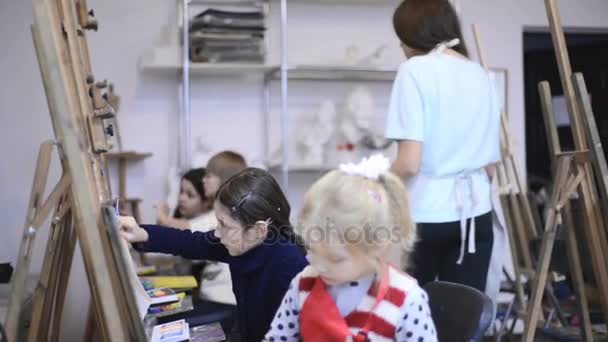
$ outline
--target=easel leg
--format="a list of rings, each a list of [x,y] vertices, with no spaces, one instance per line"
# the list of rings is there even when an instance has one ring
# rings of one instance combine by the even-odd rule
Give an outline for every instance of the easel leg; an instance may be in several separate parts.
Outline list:
[[[58,278],[57,280],[56,301],[54,308],[54,313],[55,319],[53,320],[51,341],[55,342],[59,341],[59,337],[61,322],[61,318],[63,314],[63,310],[70,276],[70,272],[75,252],[77,238],[75,232],[73,218],[70,218],[71,224],[66,229],[63,235],[64,238],[63,245],[67,250],[61,254],[61,259]]]
[[[567,180],[572,161],[572,156],[565,156],[559,159],[557,169],[555,176],[555,181],[548,207],[539,260],[537,265],[536,280],[532,289],[532,295],[525,326],[523,340],[527,342],[533,342],[539,318],[542,313],[542,302],[545,286],[547,282],[549,266],[552,252],[556,236],[556,230],[558,209],[558,205],[564,196],[569,196],[569,193],[563,193]]]
[[[506,228],[509,240],[510,247],[513,261],[514,277],[514,285],[518,308],[521,310],[525,310],[526,308],[524,290],[523,292],[522,277],[520,267],[520,261],[516,238],[513,229],[514,226],[508,201],[501,195],[502,206],[507,227]]]
[[[85,342],[92,342],[94,337],[95,329],[95,319],[93,303],[92,300],[89,304],[87,317],[85,330],[84,339]]]
[[[42,204],[42,200],[47,181],[53,147],[53,142],[47,141],[40,146],[28,208],[24,225],[22,238],[17,261],[15,273],[11,282],[11,286],[8,309],[5,325],[7,339],[15,342],[18,338],[18,329],[24,290],[29,272],[31,261],[31,253],[35,238],[37,227],[32,226],[39,208]]]
[[[529,239],[534,239],[538,238],[539,234],[537,230],[530,205],[529,200],[526,193],[526,189],[523,184],[521,180],[514,160],[514,156],[511,154],[508,159],[508,163],[511,169],[512,174],[512,178],[515,182],[518,188],[519,203],[521,203],[523,214],[521,219],[525,222],[524,227],[527,228],[526,234]]]
[[[57,279],[62,275],[59,268],[63,254],[68,254],[73,252],[66,243],[66,239],[71,235],[73,221],[69,212],[70,203],[67,195],[65,196],[55,215],[45,253],[45,258],[41,272],[39,283],[34,293],[32,308],[32,324],[29,330],[28,341],[32,342],[43,341],[47,341],[49,337],[49,327],[53,313],[53,308],[56,301]]]
[[[535,286],[533,287],[532,298],[527,321],[524,333],[524,341],[529,342],[533,341],[539,318],[542,308],[542,300],[544,291],[548,276],[549,265],[556,235],[555,229],[556,219],[556,214],[555,210],[551,210],[547,219],[546,229],[543,236],[538,270],[536,276]]]
[[[576,232],[574,231],[575,227],[570,205],[566,205],[562,211],[562,215],[566,236],[566,244],[568,255],[569,267],[576,296],[579,314],[581,321],[581,336],[583,340],[589,342],[593,341],[593,336],[589,314],[588,304],[583,276],[581,266],[582,265],[578,248]]]
[[[516,229],[516,236],[519,242],[523,258],[525,268],[528,270],[532,270],[534,265],[532,256],[530,252],[529,243],[530,241],[527,234],[525,229],[520,206],[519,205],[517,197],[517,194],[509,194],[510,206],[511,210],[512,209],[514,225]]]

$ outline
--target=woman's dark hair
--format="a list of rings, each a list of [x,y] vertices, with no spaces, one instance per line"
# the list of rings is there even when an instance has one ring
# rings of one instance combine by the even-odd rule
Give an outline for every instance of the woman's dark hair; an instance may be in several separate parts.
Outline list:
[[[295,244],[304,251],[304,246],[301,237],[296,234],[290,221],[290,205],[279,185],[270,173],[262,169],[249,167],[236,174],[223,183],[217,193],[216,200],[230,210],[232,217],[248,229],[258,221],[270,220],[268,238],[275,239],[285,239]]]
[[[437,44],[457,38],[460,39],[460,44],[454,47],[453,49],[468,58],[468,51],[464,42],[458,17],[456,11],[448,0],[405,0],[396,9],[393,16],[393,24],[396,34],[402,43],[411,48],[422,51],[426,53],[435,48]]]
[[[200,196],[202,201],[208,200],[205,195],[204,186],[202,179],[206,174],[206,168],[194,168],[196,169],[191,169],[184,174],[181,178],[180,183],[182,179],[190,181],[197,192]],[[173,217],[176,218],[182,218],[183,216],[181,212],[176,207]]]

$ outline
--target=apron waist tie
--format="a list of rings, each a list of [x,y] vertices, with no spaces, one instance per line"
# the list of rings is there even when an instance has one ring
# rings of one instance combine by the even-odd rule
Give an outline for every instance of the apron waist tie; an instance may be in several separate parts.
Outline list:
[[[460,216],[460,230],[461,236],[460,253],[456,264],[462,264],[465,252],[465,246],[467,246],[468,253],[473,254],[476,252],[475,237],[475,219],[472,215],[472,209],[476,206],[477,202],[474,190],[472,177],[471,173],[459,175],[456,179],[455,189],[456,203]],[[470,201],[470,205],[467,205],[467,199],[465,199],[466,193],[466,187],[468,184],[468,189]],[[469,228],[469,233],[467,237],[467,226],[466,222],[468,217],[470,217]]]

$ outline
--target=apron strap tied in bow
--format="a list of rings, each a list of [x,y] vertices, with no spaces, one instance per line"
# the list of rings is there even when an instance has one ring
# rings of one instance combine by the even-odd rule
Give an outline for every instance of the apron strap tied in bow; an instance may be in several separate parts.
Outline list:
[[[475,219],[472,215],[473,208],[477,205],[477,200],[474,189],[472,174],[470,173],[457,175],[455,186],[456,205],[460,215],[460,222],[461,244],[460,253],[456,264],[462,264],[465,252],[465,246],[466,244],[468,253],[472,254],[476,252],[475,237]],[[467,226],[466,222],[468,217],[470,217],[469,228],[469,233],[467,237]],[[467,194],[467,185],[469,198],[465,198]]]
[[[460,38],[456,38],[451,40],[442,42],[436,45],[436,46],[432,51],[432,52],[437,53],[442,53],[447,49],[449,49],[459,45],[460,43]]]

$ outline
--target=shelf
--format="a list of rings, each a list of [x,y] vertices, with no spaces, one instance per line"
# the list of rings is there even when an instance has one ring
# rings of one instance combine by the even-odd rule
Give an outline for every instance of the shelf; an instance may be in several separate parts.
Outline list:
[[[387,68],[357,67],[331,66],[324,66],[302,65],[297,67],[288,68],[288,78],[292,80],[314,80],[337,81],[393,81],[396,74],[396,70]],[[276,80],[280,79],[280,70],[275,70],[271,75],[272,79]]]
[[[190,65],[191,75],[212,76],[237,76],[258,75],[262,76],[277,69],[277,66],[251,63],[192,63]]]
[[[197,76],[226,77],[248,77],[250,76],[261,77],[278,69],[278,66],[259,63],[196,63],[190,62],[190,76]],[[182,71],[181,56],[181,47],[175,46],[173,47],[159,47],[155,48],[140,61],[140,68],[144,70],[163,75],[176,75]]]
[[[262,76],[272,72],[278,68],[276,66],[251,63],[190,63],[190,76],[212,76],[216,77],[221,76],[233,77]],[[143,69],[161,73],[176,73],[181,72],[182,68],[180,64],[164,64],[157,63],[153,64],[142,64]]]
[[[369,81],[392,82],[396,74],[396,69],[388,68],[328,65],[301,65],[288,68],[288,79],[293,80],[328,81]],[[190,75],[194,77],[198,76],[219,77],[255,77],[262,78],[266,76],[274,80],[279,80],[281,74],[279,65],[255,63],[194,63],[190,62]],[[182,71],[179,47],[163,47],[153,49],[150,54],[140,61],[140,67],[144,70],[165,75],[175,75]]]
[[[151,154],[153,153],[140,153],[133,151],[124,151],[122,152],[114,152],[104,153],[105,157],[109,160],[118,160],[139,161],[145,159],[153,155]]]
[[[224,77],[249,77],[254,76],[261,77],[276,70],[276,66],[251,63],[190,63],[190,75],[194,77],[197,76]],[[145,64],[141,66],[146,70],[152,71],[156,73],[167,74],[176,74],[182,71],[181,65],[177,64]]]

